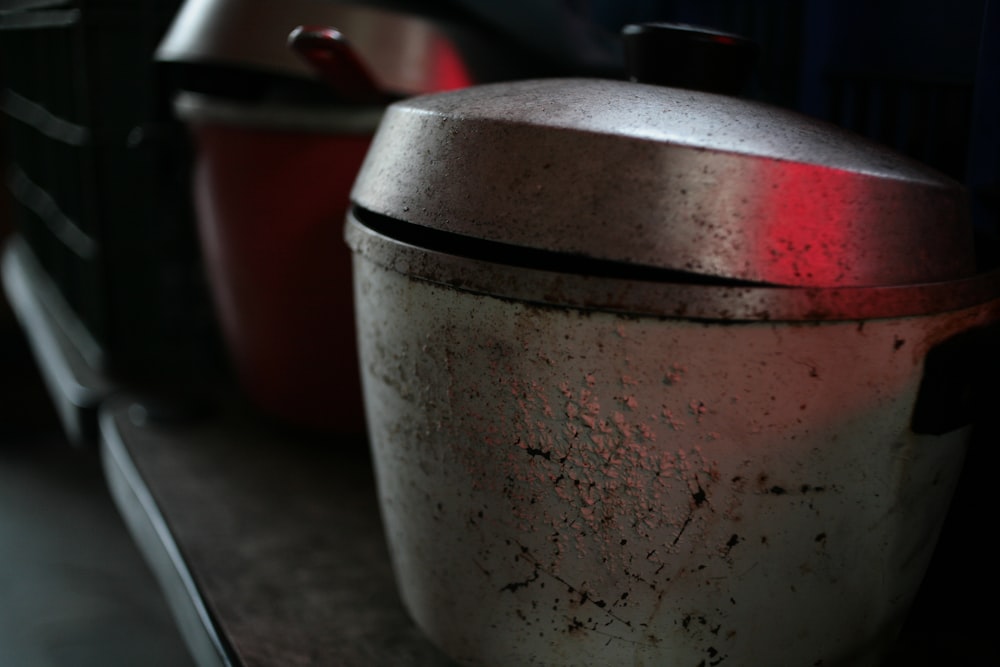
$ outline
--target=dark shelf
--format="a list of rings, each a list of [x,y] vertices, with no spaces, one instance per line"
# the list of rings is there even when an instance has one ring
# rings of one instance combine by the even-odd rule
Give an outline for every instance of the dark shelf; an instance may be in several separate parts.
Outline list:
[[[383,537],[368,452],[365,442],[288,434],[233,406],[212,415],[174,423],[149,421],[139,400],[119,395],[103,406],[100,422],[102,456],[113,497],[161,583],[200,665],[344,665],[443,666],[452,664],[422,637],[399,602]]]

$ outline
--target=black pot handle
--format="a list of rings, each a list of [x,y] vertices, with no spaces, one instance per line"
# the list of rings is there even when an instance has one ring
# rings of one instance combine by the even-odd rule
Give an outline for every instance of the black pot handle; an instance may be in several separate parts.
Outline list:
[[[741,36],[712,29],[676,23],[645,23],[627,25],[622,29],[628,78],[632,81],[737,96],[748,81],[759,52],[757,44]]]
[[[940,435],[971,424],[980,419],[1000,419],[1000,322],[985,326],[977,327],[955,335],[931,349],[926,358],[923,376],[911,420],[911,430],[918,434]]]

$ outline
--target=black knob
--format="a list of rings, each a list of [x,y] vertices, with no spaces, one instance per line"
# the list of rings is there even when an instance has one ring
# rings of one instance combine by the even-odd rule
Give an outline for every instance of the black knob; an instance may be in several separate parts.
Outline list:
[[[757,44],[738,35],[682,24],[660,23],[626,25],[622,30],[628,76],[632,81],[732,95],[739,94],[747,83],[759,51]]]

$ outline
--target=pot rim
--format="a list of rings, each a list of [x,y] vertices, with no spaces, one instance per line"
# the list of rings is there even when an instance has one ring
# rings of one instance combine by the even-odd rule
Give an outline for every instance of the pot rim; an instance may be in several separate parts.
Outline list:
[[[199,93],[183,92],[174,99],[174,111],[177,118],[191,125],[214,124],[259,129],[342,134],[373,134],[381,120],[386,107],[379,105],[337,105],[333,104],[318,106],[294,105],[279,101],[243,102]]]
[[[457,289],[501,298],[560,307],[611,312],[626,315],[731,322],[814,322],[898,318],[937,314],[985,304],[994,310],[993,319],[1000,319],[1000,268],[956,280],[912,285],[863,287],[797,287],[745,284],[707,284],[695,282],[676,282],[570,273],[501,263],[448,253],[407,243],[373,229],[358,219],[358,210],[352,209],[347,215],[344,238],[352,252],[376,264],[409,277]]]

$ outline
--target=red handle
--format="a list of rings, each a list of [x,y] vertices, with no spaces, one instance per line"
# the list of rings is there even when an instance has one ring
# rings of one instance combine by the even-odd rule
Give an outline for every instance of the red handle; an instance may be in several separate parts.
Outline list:
[[[289,46],[308,62],[334,90],[338,95],[348,101],[362,103],[385,103],[389,96],[381,91],[365,65],[343,34],[334,28],[323,26],[299,26],[290,33],[288,40]]]

